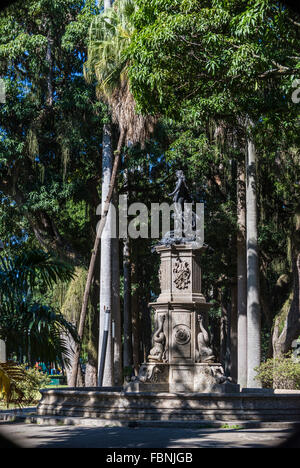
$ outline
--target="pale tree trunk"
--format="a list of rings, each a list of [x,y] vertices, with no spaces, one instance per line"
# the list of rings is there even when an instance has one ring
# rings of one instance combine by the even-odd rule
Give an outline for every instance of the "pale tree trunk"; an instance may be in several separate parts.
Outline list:
[[[6,343],[2,340],[0,340],[0,363],[2,363],[6,362]]]
[[[242,388],[247,386],[247,279],[246,256],[246,198],[245,175],[245,159],[238,161],[237,174],[237,316],[237,343],[238,349],[237,353],[238,357],[237,366],[237,382]]]
[[[91,256],[85,289],[82,305],[78,330],[79,342],[76,348],[76,352],[74,358],[74,362],[72,370],[72,386],[76,385],[78,365],[81,349],[81,345],[83,336],[86,317],[89,294],[93,278],[96,259],[101,237],[105,226],[116,180],[121,151],[124,143],[124,131],[120,132],[117,149],[115,155],[114,163],[109,187],[109,191],[103,209],[100,222],[97,228],[96,236]]]
[[[122,385],[123,381],[122,376],[122,351],[121,328],[120,298],[120,276],[119,253],[119,241],[118,237],[113,239],[112,240],[112,318],[114,321],[115,336],[114,337],[114,381],[116,386]],[[114,202],[116,208],[117,206],[117,191],[115,191],[114,196]]]
[[[104,10],[107,10],[105,9],[111,8],[112,4],[113,4],[113,0],[104,0]]]
[[[89,362],[88,361],[86,365],[85,378],[85,387],[96,387],[97,385],[97,368]]]
[[[261,317],[259,299],[259,263],[258,250],[257,227],[257,193],[256,170],[256,154],[254,142],[251,137],[248,137],[247,179],[246,190],[247,211],[246,216],[247,248],[247,387],[252,388],[257,388],[261,387],[261,383],[255,379],[257,373],[254,369],[260,365],[261,355]]]
[[[110,209],[107,216],[107,220],[101,240],[100,278],[100,305],[99,328],[98,372],[98,385],[100,385],[100,377],[99,373],[102,348],[104,324],[105,322],[105,309],[109,309],[112,316],[112,275],[111,271],[112,261],[112,214]],[[103,140],[102,163],[102,201],[106,200],[108,194],[112,168],[112,159],[111,124],[105,124],[103,128]],[[113,346],[111,321],[110,324],[107,345],[104,372],[102,386],[114,386],[113,370],[114,366],[113,359]]]
[[[78,331],[80,342],[77,347],[74,357],[74,364],[72,370],[72,377],[71,381],[74,387],[76,385],[78,366],[81,348],[81,344],[83,336],[87,310],[88,299],[92,281],[94,272],[95,263],[100,241],[106,222],[110,204],[114,190],[121,150],[124,142],[124,137],[125,133],[123,129],[120,132],[117,150],[116,150],[113,169],[111,174],[111,178],[109,184],[108,191],[101,217],[101,220],[98,227],[94,246],[91,257],[86,285],[83,300]],[[104,10],[111,7],[113,3],[113,0],[104,0]],[[97,5],[100,6],[100,1],[97,0]],[[111,364],[111,368],[113,371],[113,366],[111,362],[108,366]],[[111,344],[111,335],[110,337],[110,346]],[[100,335],[101,333],[101,327],[100,329]],[[99,326],[101,326],[100,322]]]

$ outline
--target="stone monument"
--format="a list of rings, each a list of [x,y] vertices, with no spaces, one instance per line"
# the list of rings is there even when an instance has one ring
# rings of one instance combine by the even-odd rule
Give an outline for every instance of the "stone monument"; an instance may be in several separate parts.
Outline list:
[[[201,259],[206,249],[205,245],[198,245],[194,238],[178,237],[170,230],[155,248],[161,260],[159,273],[161,292],[156,302],[149,304],[155,311],[155,330],[153,336],[153,344],[146,363],[141,365],[138,377],[125,387],[104,387],[49,389],[41,390],[42,398],[36,410],[41,422],[45,414],[47,423],[51,417],[74,416],[79,417],[98,418],[118,424],[132,422],[136,425],[150,421],[176,421],[176,424],[187,424],[189,428],[192,421],[198,424],[207,424],[212,420],[220,423],[236,421],[300,421],[300,391],[262,389],[258,392],[251,389],[244,389],[240,393],[238,385],[233,384],[225,376],[221,364],[215,362],[208,330],[208,316],[209,306],[201,291]],[[178,171],[176,189],[170,194],[180,207],[190,198],[182,171]]]
[[[155,248],[156,252],[160,255],[160,262],[159,276],[161,292],[156,302],[148,304],[155,310],[155,321],[156,325],[152,340],[153,344],[146,363],[141,365],[138,377],[128,384],[125,391],[192,392],[230,392],[239,391],[239,385],[234,385],[225,377],[223,368],[220,363],[216,363],[211,346],[208,328],[208,311],[210,307],[201,291],[201,256],[206,249],[205,245],[195,248],[195,239],[178,238],[174,237],[174,231],[169,231]],[[173,200],[183,206],[185,202],[190,202],[190,198],[182,171],[177,171],[177,182],[175,190],[170,195],[174,196]]]

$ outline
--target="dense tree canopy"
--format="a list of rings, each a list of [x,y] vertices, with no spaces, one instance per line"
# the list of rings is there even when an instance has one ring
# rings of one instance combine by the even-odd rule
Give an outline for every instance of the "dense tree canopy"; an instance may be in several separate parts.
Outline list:
[[[129,49],[129,57],[133,58],[129,70],[134,97],[142,110],[148,112],[158,111],[172,115],[178,111],[178,102],[186,105],[193,101],[197,104],[197,112],[212,112],[226,116],[233,111],[237,114],[246,110],[248,114],[254,113],[254,117],[259,117],[266,107],[282,106],[284,95],[276,91],[276,83],[280,77],[281,90],[291,93],[291,83],[299,74],[299,53],[298,49],[299,31],[297,24],[297,16],[278,3],[271,1],[193,1],[137,0],[138,10],[135,16],[136,32]]]
[[[257,152],[257,192],[260,269],[260,298],[263,314],[263,357],[272,354],[271,337],[277,316],[276,341],[288,325],[286,319],[296,293],[296,259],[300,252],[299,231],[299,105],[292,100],[294,79],[299,78],[299,17],[279,3],[270,0],[258,1],[136,0],[123,2],[116,0],[112,10],[104,16],[92,0],[31,0],[17,3],[0,14],[0,74],[6,82],[6,104],[0,104],[0,238],[4,244],[6,256],[18,248],[38,247],[56,251],[59,255],[80,266],[80,278],[70,284],[65,300],[82,284],[95,236],[97,206],[101,200],[102,125],[110,122],[112,108],[117,112],[112,132],[114,148],[122,128],[130,129],[127,143],[144,141],[144,147],[129,145],[122,157],[117,187],[120,194],[128,193],[129,201],[143,201],[150,207],[151,202],[170,201],[166,195],[173,190],[175,169],[183,169],[194,199],[205,203],[205,241],[211,248],[203,259],[203,291],[211,304],[210,323],[216,355],[224,361],[224,351],[219,331],[220,324],[234,319],[237,278],[237,256],[238,216],[237,176],[244,159],[250,119],[256,124],[251,129]],[[151,324],[148,303],[159,293],[157,256],[150,251],[157,240],[138,239],[131,242],[131,298],[141,361],[146,358],[150,345]],[[98,329],[96,312],[99,302],[99,282],[95,272],[87,330],[90,338]],[[135,124],[151,113],[150,124],[157,123],[153,138],[130,138],[141,129]],[[93,362],[98,338],[93,336]],[[121,304],[123,308],[124,285],[121,280]],[[60,304],[62,310],[69,310],[63,299]],[[80,312],[80,303],[73,307]],[[135,116],[139,110],[144,116]]]
[[[100,103],[96,100],[93,86],[87,86],[82,74],[82,66],[86,53],[87,33],[90,21],[95,9],[93,2],[67,1],[36,1],[14,4],[0,15],[1,42],[0,47],[0,74],[4,77],[6,86],[6,103],[1,105],[0,114],[1,138],[0,144],[1,172],[0,189],[2,193],[1,224],[1,239],[10,243],[12,229],[16,237],[22,237],[25,232],[32,232],[43,247],[59,250],[65,255],[75,258],[85,254],[85,247],[82,242],[91,232],[91,219],[95,213],[89,208],[97,206],[98,200],[97,188],[101,141],[101,120],[105,115]],[[18,218],[23,220],[20,224],[15,222]]]

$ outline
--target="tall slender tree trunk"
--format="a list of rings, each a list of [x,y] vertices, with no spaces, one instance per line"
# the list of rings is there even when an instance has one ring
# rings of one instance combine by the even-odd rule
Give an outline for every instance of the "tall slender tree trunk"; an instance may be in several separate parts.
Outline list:
[[[231,297],[230,320],[230,325],[231,323],[230,332],[230,376],[235,384],[237,381],[237,285],[235,281],[231,285]]]
[[[96,387],[97,385],[98,354],[99,332],[99,303],[100,285],[98,281],[94,281],[92,287],[91,295],[90,298],[92,307],[90,312],[89,321],[89,338],[87,350],[88,360],[86,364],[85,377],[85,387]],[[100,261],[99,263],[99,270],[100,268]],[[98,261],[97,266],[98,268]]]
[[[129,238],[125,238],[123,246],[123,264],[124,286],[124,319],[123,317],[124,336],[123,364],[126,375],[131,371],[133,362],[132,355],[132,332],[131,309],[131,274],[130,253],[130,249]]]
[[[99,341],[98,364],[98,386],[100,377],[99,373],[103,339],[103,334],[105,319],[105,309],[109,309],[112,315],[112,242],[112,214],[110,209],[107,216],[107,220],[101,240],[100,278],[100,305],[99,328]],[[102,163],[102,196],[103,204],[107,197],[109,189],[109,184],[111,179],[112,165],[112,132],[110,124],[105,124],[103,128],[103,140]],[[103,379],[102,386],[114,386],[113,370],[114,366],[113,359],[113,347],[111,322],[110,322],[107,345]]]
[[[104,10],[108,9],[109,7],[110,9],[113,3],[113,0],[104,0]],[[99,1],[98,3],[100,3]]]
[[[0,340],[0,363],[2,363],[6,362],[6,343],[2,340]]]
[[[101,216],[100,222],[97,228],[96,236],[93,249],[91,255],[86,284],[83,299],[78,330],[79,342],[76,348],[72,369],[72,377],[70,386],[76,386],[78,366],[85,323],[87,311],[88,299],[93,278],[96,259],[102,234],[106,223],[107,216],[115,185],[121,152],[124,142],[124,138],[125,134],[123,130],[120,133],[117,148],[115,155],[112,173],[108,193]]]
[[[247,387],[257,388],[261,387],[260,382],[255,379],[256,375],[255,368],[260,365],[261,355],[261,318],[259,298],[259,264],[258,249],[257,226],[257,193],[256,170],[256,152],[254,143],[251,137],[248,137],[247,179],[246,191],[247,199],[246,228],[247,234]]]
[[[132,292],[131,304],[132,326],[132,353],[133,367],[135,375],[138,375],[140,362],[140,326],[139,311],[138,294],[138,290],[134,289]],[[132,263],[132,280],[135,285],[137,284],[136,266],[134,261]]]
[[[124,338],[123,357],[123,361],[124,375],[127,379],[132,371],[133,361],[132,331],[131,297],[131,264],[130,245],[130,241],[128,237],[123,239],[123,268],[124,286],[123,309],[123,332]],[[124,184],[128,186],[129,184],[129,173],[127,167],[124,171]],[[126,194],[128,201],[129,195],[128,190]]]
[[[237,384],[237,275],[235,270],[230,280],[229,291],[229,321],[230,327],[228,331],[228,337],[229,343],[228,343],[230,359],[229,370],[229,374],[233,382]],[[237,232],[234,232],[230,237],[230,263],[235,266],[237,262]],[[237,179],[237,164],[236,160],[232,160],[231,167],[231,180],[232,184],[235,184]],[[236,198],[236,193],[233,197],[234,201]]]
[[[237,343],[238,349],[237,353],[238,357],[237,366],[237,379],[238,383],[242,388],[247,386],[247,278],[246,255],[246,198],[245,175],[245,159],[244,159],[238,161],[237,172]]]
[[[99,226],[98,227],[89,267],[87,281],[83,301],[78,332],[80,342],[75,352],[71,383],[75,386],[77,378],[78,366],[84,329],[86,317],[88,299],[94,272],[95,262],[100,241],[106,222],[110,204],[114,190],[121,150],[124,142],[124,138],[125,134],[124,129],[121,129],[119,137],[118,146],[115,155],[114,163],[110,181],[109,183],[107,196],[104,205]],[[104,0],[104,10],[112,7],[113,0]],[[111,336],[110,332],[110,345],[113,353]],[[100,0],[97,0],[97,5],[100,6]],[[99,327],[101,327],[101,320],[100,321]],[[113,371],[113,364],[111,368]],[[100,329],[100,335],[101,333],[101,328]]]
[[[123,381],[122,376],[122,354],[121,323],[120,300],[120,276],[119,253],[119,241],[118,237],[113,239],[112,240],[112,318],[114,322],[114,344],[113,342],[114,350],[114,381],[115,385],[122,385]],[[117,192],[115,189],[114,196],[114,204],[117,208]]]
[[[221,309],[220,332],[220,361],[224,369],[225,375],[228,376],[230,375],[230,353],[231,349],[230,344],[230,307],[228,307],[228,303],[225,304],[223,298],[221,298]]]

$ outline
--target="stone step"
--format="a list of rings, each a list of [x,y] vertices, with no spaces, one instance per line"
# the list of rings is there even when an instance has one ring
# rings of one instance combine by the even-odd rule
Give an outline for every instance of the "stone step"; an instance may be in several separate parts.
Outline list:
[[[92,418],[69,417],[63,416],[41,416],[30,409],[23,411],[9,410],[0,412],[0,421],[17,423],[20,422],[48,425],[70,425],[96,427],[127,427],[131,428],[138,427],[178,428],[203,429],[210,429],[233,430],[252,428],[266,428],[286,430],[291,430],[296,428],[300,428],[300,422],[278,421],[241,421],[237,420],[233,421],[213,421],[209,420],[189,421],[182,421],[178,420],[164,421],[155,420],[123,421]]]

